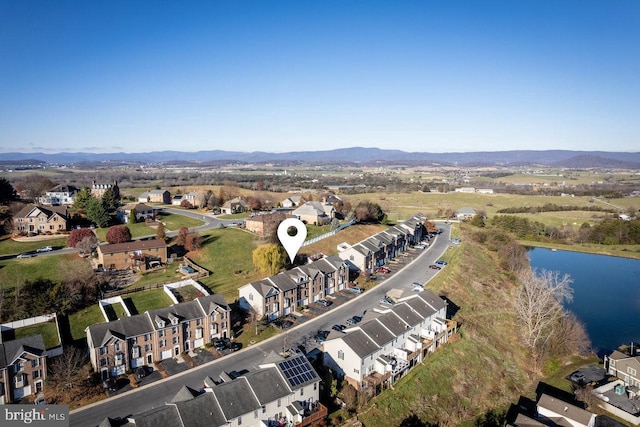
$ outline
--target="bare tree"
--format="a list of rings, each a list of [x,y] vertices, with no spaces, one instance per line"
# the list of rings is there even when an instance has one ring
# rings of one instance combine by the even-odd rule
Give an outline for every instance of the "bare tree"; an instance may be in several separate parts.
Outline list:
[[[58,390],[63,390],[69,388],[73,388],[73,384],[77,381],[76,377],[81,368],[87,361],[87,356],[85,352],[74,346],[67,346],[63,352],[63,354],[53,359],[49,364],[50,378]]]
[[[521,324],[522,339],[531,352],[536,363],[540,361],[546,352],[551,341],[562,328],[562,321],[565,316],[565,312],[562,305],[563,301],[571,301],[573,297],[573,291],[570,285],[572,281],[568,275],[561,276],[558,272],[543,270],[539,272],[532,270],[526,269],[520,271],[519,278],[520,286],[516,292],[515,301],[515,310],[517,317]]]

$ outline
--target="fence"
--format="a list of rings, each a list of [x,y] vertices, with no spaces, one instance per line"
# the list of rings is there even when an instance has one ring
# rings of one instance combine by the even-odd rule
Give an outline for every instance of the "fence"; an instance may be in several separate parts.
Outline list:
[[[56,313],[47,314],[10,322],[0,325],[0,342],[2,342],[1,332],[8,330],[12,330],[44,323],[47,323],[54,320],[55,322],[59,345],[53,348],[47,349],[47,356],[50,357],[61,355],[63,351],[62,341],[60,334],[60,330]]]
[[[350,221],[341,225],[337,228],[336,229],[329,232],[316,237],[305,241],[301,246],[303,247],[309,245],[326,238],[332,236],[336,234],[340,231],[356,223],[355,219]]]
[[[209,293],[203,286],[191,279],[187,279],[182,281],[169,284],[164,286],[164,291],[175,304],[179,303],[173,291],[182,287],[192,286],[198,290],[205,295],[209,295]]]

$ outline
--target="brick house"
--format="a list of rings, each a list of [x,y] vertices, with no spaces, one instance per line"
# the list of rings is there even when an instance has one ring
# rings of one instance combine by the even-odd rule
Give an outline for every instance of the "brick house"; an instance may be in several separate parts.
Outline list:
[[[153,220],[155,217],[155,213],[153,207],[140,203],[134,204],[132,203],[119,207],[116,212],[116,215],[119,220],[124,223],[129,223],[131,212],[135,210],[136,222],[143,221],[148,219]]]
[[[16,214],[13,219],[14,231],[17,234],[21,234],[32,233],[36,234],[49,232],[52,233],[62,232],[67,230],[68,215],[66,206],[49,206],[27,205]]]
[[[128,269],[139,270],[144,270],[166,264],[167,260],[167,245],[165,241],[160,239],[152,239],[150,240],[139,240],[122,243],[99,245],[97,249],[98,259],[98,263],[102,265],[104,269],[117,270],[124,270]]]
[[[265,316],[271,321],[295,311],[296,307],[309,304],[346,287],[348,282],[349,269],[347,264],[338,256],[330,256],[276,275],[254,282],[245,285],[239,288],[239,306],[245,310],[254,310],[259,317]]]
[[[101,373],[103,379],[120,375],[131,369],[174,357],[185,351],[202,347],[217,338],[230,337],[230,309],[223,297],[218,294],[200,297],[194,300],[128,317],[122,317],[115,321],[92,325],[86,328],[87,340],[90,360],[95,371]]]
[[[291,216],[285,213],[277,212],[261,215],[255,215],[246,219],[245,222],[245,229],[252,232],[261,237],[267,236],[275,234],[280,223]]]
[[[46,362],[47,353],[42,336],[38,334],[4,342],[0,342],[0,404],[17,401],[28,396],[35,398],[43,391],[47,373]]]
[[[120,196],[120,193],[117,181],[114,181],[113,184],[103,184],[97,183],[93,180],[91,188],[91,194],[97,198],[101,198],[108,189],[112,190],[117,200]]]

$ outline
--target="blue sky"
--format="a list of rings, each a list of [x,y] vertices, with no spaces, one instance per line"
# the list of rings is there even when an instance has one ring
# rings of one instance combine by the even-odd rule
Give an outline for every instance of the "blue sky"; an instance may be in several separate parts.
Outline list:
[[[165,2],[161,1],[60,1],[0,0],[0,152],[119,152],[224,150],[279,152],[361,146],[428,152],[496,151],[511,149],[549,149],[635,151],[640,149],[640,2],[636,1],[358,1],[338,0]]]

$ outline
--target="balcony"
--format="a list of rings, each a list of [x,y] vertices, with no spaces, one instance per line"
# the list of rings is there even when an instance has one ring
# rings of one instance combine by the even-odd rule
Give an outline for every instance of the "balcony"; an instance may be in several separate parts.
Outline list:
[[[298,423],[294,426],[299,427],[303,427],[307,426],[312,425],[325,418],[328,414],[328,409],[324,405],[319,402],[317,402],[308,408],[310,409],[305,410],[305,415],[300,423]]]

